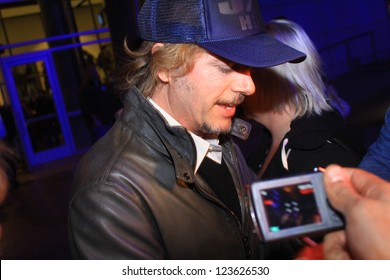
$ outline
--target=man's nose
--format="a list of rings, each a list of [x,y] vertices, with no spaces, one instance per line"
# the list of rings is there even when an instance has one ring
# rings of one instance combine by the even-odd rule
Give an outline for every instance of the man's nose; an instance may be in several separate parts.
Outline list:
[[[239,72],[240,76],[240,78],[238,81],[238,85],[237,85],[239,93],[240,92],[246,96],[253,95],[255,92],[255,86],[254,82],[252,78],[251,70],[250,67]]]

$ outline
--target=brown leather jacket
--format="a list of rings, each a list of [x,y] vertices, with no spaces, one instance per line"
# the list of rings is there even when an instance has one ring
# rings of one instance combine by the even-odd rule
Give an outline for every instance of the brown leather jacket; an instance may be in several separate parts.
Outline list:
[[[84,259],[236,259],[259,258],[260,249],[257,238],[254,233],[244,186],[255,179],[255,175],[246,165],[242,155],[238,153],[230,140],[224,141],[223,148],[223,155],[232,174],[240,200],[242,216],[237,218],[216,196],[212,190],[194,171],[196,151],[191,137],[184,128],[167,126],[163,119],[145,98],[134,88],[123,97],[124,106],[111,130],[93,146],[80,162],[75,176],[69,211],[69,221],[70,241],[73,257]]]

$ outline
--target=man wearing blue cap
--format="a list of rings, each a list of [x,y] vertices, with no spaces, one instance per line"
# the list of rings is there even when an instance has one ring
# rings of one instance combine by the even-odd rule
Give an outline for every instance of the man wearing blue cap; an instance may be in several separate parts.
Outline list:
[[[100,259],[241,259],[262,258],[262,252],[253,228],[244,187],[256,179],[239,152],[229,139],[229,132],[241,136],[248,132],[244,127],[235,127],[232,120],[237,107],[245,97],[256,92],[251,76],[250,67],[266,67],[288,62],[296,62],[305,58],[303,54],[277,41],[265,33],[256,1],[178,0],[146,0],[138,16],[140,36],[144,41],[137,51],[127,50],[130,59],[124,69],[123,82],[119,85],[123,92],[123,106],[112,129],[92,147],[79,164],[74,181],[69,220],[72,253],[75,258]]]

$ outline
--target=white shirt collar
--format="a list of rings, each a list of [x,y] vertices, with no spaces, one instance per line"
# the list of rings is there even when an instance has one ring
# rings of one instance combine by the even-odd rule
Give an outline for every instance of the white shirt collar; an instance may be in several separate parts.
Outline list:
[[[195,172],[196,173],[201,163],[206,156],[216,162],[220,164],[222,161],[222,148],[219,144],[219,139],[211,139],[207,140],[202,138],[195,134],[189,131],[190,134],[193,139],[195,144],[197,157],[196,161]],[[155,102],[151,98],[147,98],[150,102],[155,108],[155,109],[159,111],[166,120],[170,126],[183,126],[171,116]]]

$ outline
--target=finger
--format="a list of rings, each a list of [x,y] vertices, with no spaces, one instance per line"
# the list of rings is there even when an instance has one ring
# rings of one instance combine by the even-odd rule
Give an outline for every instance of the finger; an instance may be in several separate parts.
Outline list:
[[[323,250],[325,259],[332,260],[350,260],[351,258],[346,248],[346,240],[345,231],[338,231],[336,232],[329,233],[324,237]]]
[[[350,169],[346,171],[351,173],[351,182],[354,187],[356,191],[365,197],[369,198],[382,200],[382,199],[386,200],[390,200],[390,183],[371,173],[360,169]]]

